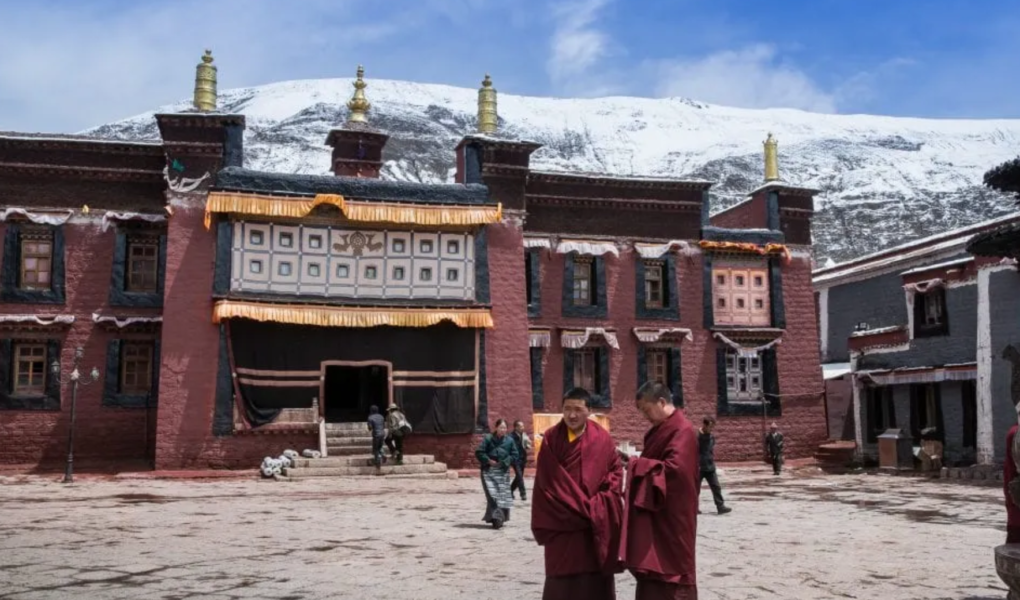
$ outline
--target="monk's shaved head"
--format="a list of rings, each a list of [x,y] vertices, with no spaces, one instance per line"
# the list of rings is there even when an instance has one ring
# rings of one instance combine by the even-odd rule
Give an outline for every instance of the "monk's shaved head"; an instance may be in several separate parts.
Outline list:
[[[641,386],[637,392],[636,399],[645,402],[655,402],[662,400],[669,404],[673,404],[672,393],[667,386],[659,382],[647,382]]]

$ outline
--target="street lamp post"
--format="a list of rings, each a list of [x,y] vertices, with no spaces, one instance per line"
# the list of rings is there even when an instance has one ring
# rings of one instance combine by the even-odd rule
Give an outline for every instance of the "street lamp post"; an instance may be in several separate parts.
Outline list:
[[[95,367],[90,371],[90,380],[82,380],[78,365],[84,356],[84,348],[76,347],[71,372],[67,381],[60,378],[61,369],[59,361],[54,361],[51,365],[51,374],[62,385],[69,383],[72,387],[71,417],[69,433],[67,463],[63,483],[73,483],[73,451],[76,411],[76,400],[79,385],[88,385],[99,380],[99,370]]]

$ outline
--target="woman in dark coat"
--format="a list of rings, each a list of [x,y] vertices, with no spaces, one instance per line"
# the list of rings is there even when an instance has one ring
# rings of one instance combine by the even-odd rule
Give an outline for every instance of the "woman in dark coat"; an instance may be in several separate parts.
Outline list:
[[[513,498],[510,488],[510,469],[518,459],[517,447],[512,438],[507,435],[507,423],[503,418],[496,421],[492,433],[486,435],[476,452],[476,456],[480,464],[483,489],[486,495],[487,505],[483,520],[492,524],[493,528],[498,529],[509,519]]]

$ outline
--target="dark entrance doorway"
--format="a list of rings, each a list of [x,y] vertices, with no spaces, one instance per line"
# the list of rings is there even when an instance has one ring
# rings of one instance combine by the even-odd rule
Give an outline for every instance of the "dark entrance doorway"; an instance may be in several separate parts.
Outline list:
[[[384,412],[389,402],[388,367],[383,365],[326,365],[325,372],[323,394],[323,409],[326,422],[358,422],[367,419],[370,405],[375,405],[379,407],[380,412]]]

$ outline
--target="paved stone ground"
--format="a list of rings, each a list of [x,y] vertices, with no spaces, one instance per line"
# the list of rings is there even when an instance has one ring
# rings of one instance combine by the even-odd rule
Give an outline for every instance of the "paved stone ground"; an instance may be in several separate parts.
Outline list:
[[[540,599],[543,556],[529,534],[529,506],[523,503],[503,530],[495,531],[480,522],[484,500],[477,480],[435,481],[376,479],[285,482],[244,480],[195,481],[79,479],[72,487],[62,486],[58,477],[0,477],[0,598],[5,600],[162,598],[310,600],[329,598],[415,600]],[[994,572],[992,548],[1005,539],[1001,489],[876,475],[827,475],[808,467],[775,479],[762,469],[731,469],[722,474],[724,490],[735,512],[715,516],[707,487],[703,493],[698,546],[701,599],[918,599],[991,600],[1005,597],[1005,589]],[[617,581],[620,600],[633,598],[634,580],[622,574]]]

